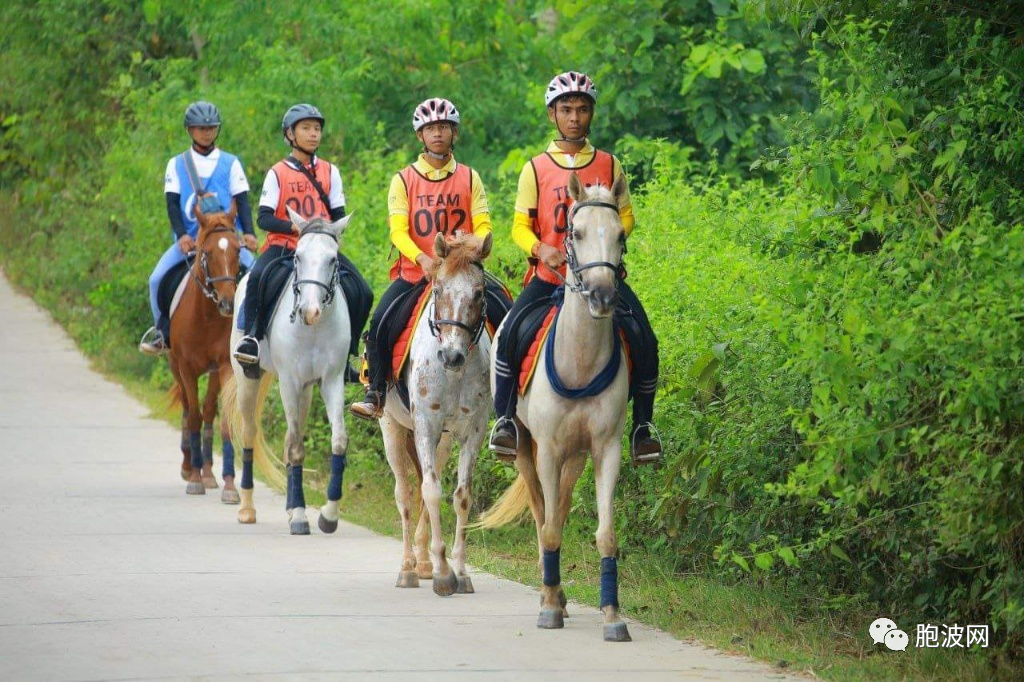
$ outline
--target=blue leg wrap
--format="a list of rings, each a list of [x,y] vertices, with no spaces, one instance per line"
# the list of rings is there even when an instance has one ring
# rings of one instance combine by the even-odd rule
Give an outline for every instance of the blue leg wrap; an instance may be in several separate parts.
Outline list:
[[[191,461],[193,469],[200,469],[203,464],[203,457],[201,436],[201,432],[196,432],[189,435],[191,457]]]
[[[560,548],[552,551],[543,550],[542,562],[543,564],[543,585],[551,587],[557,586],[561,584],[560,572]]]
[[[292,465],[288,467],[288,477],[287,508],[306,507],[305,503],[302,482],[302,467],[299,465]]]
[[[202,428],[202,450],[204,463],[212,463],[213,459],[213,429],[212,424],[204,424]]]
[[[327,497],[329,501],[340,501],[342,494],[342,482],[347,460],[346,455],[331,454],[331,474],[329,484],[327,488]]]
[[[253,476],[253,449],[249,448],[243,448],[243,465],[241,483],[241,489],[251,490],[254,487]]]
[[[233,445],[230,439],[224,438],[222,444],[223,461],[222,472],[222,476],[225,477],[229,476],[234,477],[235,475],[235,462],[234,464],[235,454]]]
[[[602,608],[606,606],[612,606],[619,609],[618,591],[617,559],[614,557],[603,557],[601,560],[601,583],[600,587],[601,595],[601,599],[600,604]]]

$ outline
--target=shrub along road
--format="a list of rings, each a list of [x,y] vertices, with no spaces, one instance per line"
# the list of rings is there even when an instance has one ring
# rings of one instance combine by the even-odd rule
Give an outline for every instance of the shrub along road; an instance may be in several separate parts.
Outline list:
[[[331,675],[375,679],[417,678],[522,679],[698,679],[760,680],[786,678],[762,664],[679,641],[659,631],[631,622],[634,643],[603,643],[598,612],[570,603],[571,616],[562,632],[536,630],[538,598],[531,588],[475,572],[476,594],[437,598],[426,581],[418,591],[393,588],[401,553],[400,543],[344,522],[334,536],[289,537],[281,497],[257,483],[258,525],[241,527],[235,520],[236,507],[221,505],[218,494],[189,498],[178,475],[177,431],[152,417],[119,386],[94,373],[61,328],[0,276],[0,463],[5,487],[0,508],[0,679],[60,679],[64,680],[201,678],[292,679]]]

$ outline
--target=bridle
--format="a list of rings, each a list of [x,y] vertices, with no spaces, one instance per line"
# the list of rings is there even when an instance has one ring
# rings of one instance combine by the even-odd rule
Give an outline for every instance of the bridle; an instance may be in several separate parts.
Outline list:
[[[294,322],[298,313],[300,293],[299,286],[303,284],[313,284],[325,290],[325,296],[321,303],[324,309],[330,307],[334,300],[336,290],[339,284],[340,270],[339,264],[336,260],[333,272],[328,283],[315,279],[298,279],[297,270],[293,271],[292,287],[294,302],[289,321]],[[319,229],[305,229],[300,234],[300,239],[311,234],[319,234],[328,236],[338,245],[338,237],[330,231]]]
[[[486,322],[486,296],[484,296],[481,308],[480,317],[477,325],[473,327],[461,321],[452,319],[440,319],[436,317],[437,312],[436,299],[437,286],[433,286],[431,293],[431,310],[428,319],[428,326],[432,335],[440,341],[440,326],[445,325],[453,326],[462,329],[471,335],[470,350],[478,344],[484,330]],[[483,263],[475,262],[472,264],[483,270]]]
[[[238,282],[237,274],[233,276],[228,275],[215,277],[211,277],[209,270],[209,264],[207,254],[205,250],[200,250],[198,257],[199,266],[202,272],[202,280],[191,267],[190,270],[193,278],[205,297],[219,304],[220,298],[214,286],[217,282],[232,281]],[[223,232],[237,233],[234,227],[224,226],[222,225],[215,228],[206,234],[203,243],[205,245],[212,235]]]
[[[623,268],[622,260],[617,264],[606,261],[595,261],[580,265],[577,258],[575,250],[573,219],[577,210],[583,207],[593,207],[610,209],[618,213],[619,209],[617,205],[600,201],[578,201],[573,204],[568,216],[568,225],[563,245],[566,253],[566,262],[576,281],[572,283],[567,280],[556,270],[552,270],[563,282],[566,288],[586,298],[591,293],[584,283],[581,273],[586,270],[601,267],[606,267],[611,269],[619,276]],[[626,253],[625,233],[619,236],[623,255]],[[617,276],[614,281],[616,290],[621,277]]]

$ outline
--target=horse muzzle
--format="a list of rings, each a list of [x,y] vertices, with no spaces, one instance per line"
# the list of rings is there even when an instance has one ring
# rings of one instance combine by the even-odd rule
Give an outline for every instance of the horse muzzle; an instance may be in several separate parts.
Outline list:
[[[220,316],[229,318],[233,316],[234,308],[234,304],[232,299],[226,299],[222,298],[216,302]]]
[[[323,314],[322,309],[318,306],[312,306],[301,311],[301,317],[304,324],[308,326],[315,326],[320,320]]]
[[[589,313],[593,318],[598,319],[610,317],[613,314],[619,299],[618,290],[613,286],[599,286],[588,291],[586,296]]]
[[[438,353],[445,369],[448,370],[459,370],[464,367],[466,360],[466,354],[460,350],[456,349],[441,349]]]

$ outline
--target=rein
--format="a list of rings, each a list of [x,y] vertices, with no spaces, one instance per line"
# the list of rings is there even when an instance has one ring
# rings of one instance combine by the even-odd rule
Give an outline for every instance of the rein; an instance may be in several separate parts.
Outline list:
[[[315,279],[298,279],[297,269],[293,271],[292,287],[294,301],[289,320],[294,324],[299,308],[299,299],[300,295],[299,286],[303,284],[313,284],[325,290],[325,296],[322,303],[324,309],[330,307],[334,300],[336,291],[340,283],[340,264],[336,262],[334,270],[328,283]],[[300,239],[310,234],[317,234],[329,236],[338,245],[338,237],[330,231],[318,229],[305,229],[300,234]]]

